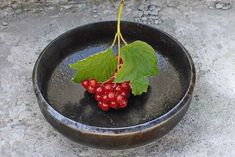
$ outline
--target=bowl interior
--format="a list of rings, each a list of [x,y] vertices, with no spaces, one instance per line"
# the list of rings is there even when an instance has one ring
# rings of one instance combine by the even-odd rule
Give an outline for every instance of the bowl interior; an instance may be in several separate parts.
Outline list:
[[[75,72],[74,70],[70,69],[69,64],[85,58],[103,50],[110,46],[114,36],[116,28],[116,22],[100,22],[102,23],[91,24],[74,29],[60,36],[51,43],[43,52],[40,59],[37,73],[37,77],[39,87],[43,96],[52,107],[61,114],[75,121],[92,126],[106,127],[111,128],[131,126],[147,122],[156,118],[157,118],[170,110],[179,102],[184,95],[189,85],[191,75],[190,74],[190,65],[183,48],[173,39],[164,33],[156,29],[144,25],[127,22],[122,22],[121,26],[124,38],[129,42],[137,40],[143,40],[152,46],[156,51],[156,55],[158,58],[158,65],[160,68],[160,75],[150,78],[150,86],[147,93],[143,94],[140,96],[131,96],[129,99],[128,107],[121,110],[112,110],[108,112],[104,112],[97,107],[97,103],[93,95],[87,94],[80,84],[76,84],[71,81],[71,79]]]

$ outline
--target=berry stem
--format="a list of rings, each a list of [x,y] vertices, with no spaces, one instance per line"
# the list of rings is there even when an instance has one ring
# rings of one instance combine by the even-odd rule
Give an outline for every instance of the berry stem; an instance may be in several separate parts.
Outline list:
[[[117,72],[118,72],[120,68],[121,56],[121,40],[125,45],[129,45],[128,44],[123,37],[121,33],[121,29],[120,26],[121,22],[121,18],[123,10],[123,8],[125,0],[121,0],[120,2],[118,14],[117,21],[117,31],[115,35],[114,39],[110,47],[111,48],[113,48],[117,40],[118,47],[118,51],[117,60],[118,58]]]
[[[117,39],[118,34],[116,33],[113,41],[111,46],[110,46],[112,49],[115,44]]]
[[[120,63],[120,55],[121,51],[120,53],[121,49],[121,42],[120,37],[121,39],[120,35],[121,37],[121,32],[120,25],[122,13],[124,4],[124,0],[121,0],[118,13],[117,24],[117,33],[118,47],[118,61],[117,70],[118,72],[120,65],[119,67]]]
[[[120,32],[120,36],[122,41],[125,45],[129,45],[128,44],[123,37],[121,33]]]
[[[113,79],[113,75],[112,77],[104,82],[98,82],[101,83],[102,85],[105,84]]]
[[[118,36],[118,60],[117,71],[119,71],[120,65],[120,55],[121,45],[120,40],[120,36]]]
[[[117,33],[119,36],[121,32],[120,29],[120,23],[123,9],[124,4],[124,0],[121,0],[119,7],[118,15],[117,22]]]

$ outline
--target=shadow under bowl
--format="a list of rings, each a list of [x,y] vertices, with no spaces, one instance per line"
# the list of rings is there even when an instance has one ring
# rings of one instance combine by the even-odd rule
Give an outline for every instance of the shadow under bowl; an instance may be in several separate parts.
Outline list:
[[[71,79],[75,72],[68,65],[108,48],[113,40],[116,29],[116,21],[105,21],[81,26],[66,32],[58,37],[49,44],[43,51],[36,62],[33,73],[33,84],[35,93],[37,97],[39,106],[44,116],[50,124],[60,132],[71,139],[83,144],[95,147],[110,149],[115,149],[128,148],[144,144],[162,136],[171,130],[183,117],[189,106],[195,83],[195,70],[193,62],[186,49],[175,39],[166,33],[156,28],[137,23],[123,21],[121,24],[122,33],[125,39],[129,42],[140,40],[144,41],[151,45],[155,50],[158,58],[158,65],[160,68],[160,75],[150,78],[150,85],[147,93],[137,96],[130,96],[127,108],[120,110],[104,112],[97,107],[97,103],[93,96],[89,94],[78,84],[73,83]]]

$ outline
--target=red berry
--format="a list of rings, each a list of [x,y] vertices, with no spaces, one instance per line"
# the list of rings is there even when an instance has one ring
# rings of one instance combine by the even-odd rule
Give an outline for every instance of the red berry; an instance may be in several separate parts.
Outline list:
[[[94,88],[96,87],[97,83],[98,82],[94,79],[90,79],[92,80],[89,80],[89,85]]]
[[[88,80],[84,80],[83,82],[82,80],[82,86],[87,89],[89,85],[89,81]]]
[[[113,90],[114,89],[118,86],[117,85],[115,82],[112,86]]]
[[[125,108],[126,107],[128,103],[127,99],[123,99],[121,103],[119,105],[120,108]]]
[[[125,90],[123,90],[123,91],[119,93],[121,95],[127,98],[131,95],[130,94],[129,91]]]
[[[107,94],[109,101],[114,101],[115,99],[115,93],[114,92],[110,92]]]
[[[118,109],[118,103],[114,102],[116,101],[111,101],[109,104],[110,107],[114,109]]]
[[[98,106],[104,111],[108,111],[109,109],[110,108],[108,104],[101,102],[99,102]]]
[[[88,86],[87,90],[90,94],[94,94],[95,92],[95,88],[90,86]]]
[[[96,93],[95,98],[97,101],[101,101],[102,99],[102,95],[97,94]]]
[[[109,101],[109,99],[107,95],[103,95],[102,100],[103,103],[108,103]]]
[[[113,90],[112,85],[113,84],[106,84],[105,83],[104,88],[105,93],[109,92]]]
[[[115,92],[117,92],[118,93],[122,91],[123,89],[121,85],[117,85],[115,89],[114,88]]]
[[[116,102],[120,104],[121,102],[122,104],[122,102],[125,98],[121,95],[117,95],[116,100]]]
[[[96,87],[95,93],[98,94],[103,94],[103,88],[102,87],[98,87],[97,89]]]
[[[126,90],[130,90],[130,86],[128,82],[124,82],[121,84],[122,88],[124,88]]]

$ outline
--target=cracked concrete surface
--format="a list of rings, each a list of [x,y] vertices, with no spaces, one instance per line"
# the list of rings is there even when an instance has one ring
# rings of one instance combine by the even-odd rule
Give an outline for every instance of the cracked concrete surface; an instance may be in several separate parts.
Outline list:
[[[39,109],[33,92],[31,78],[33,66],[38,56],[42,50],[49,42],[62,33],[72,28],[95,21],[112,20],[116,20],[117,9],[113,9],[112,5],[107,1],[94,5],[82,3],[61,10],[60,8],[65,5],[57,6],[54,11],[53,5],[44,7],[41,11],[35,12],[26,11],[18,14],[8,14],[0,17],[0,154],[7,157],[16,156],[48,157],[103,156],[162,156],[166,157],[179,156],[185,156],[189,157],[202,156],[220,157],[235,156],[235,83],[235,14],[235,1],[221,1],[197,0],[193,1],[185,0],[155,0],[151,2],[160,8],[158,15],[162,22],[152,25],[165,31],[177,38],[189,51],[195,63],[197,74],[197,82],[191,105],[185,117],[171,132],[160,139],[148,145],[133,149],[113,151],[109,150],[102,150],[86,147],[73,142],[63,136],[51,127],[44,118]],[[136,11],[138,7],[131,6],[129,0],[122,19],[133,21],[136,19]],[[7,10],[1,10],[0,14],[5,15]],[[150,0],[145,2],[150,5]]]

